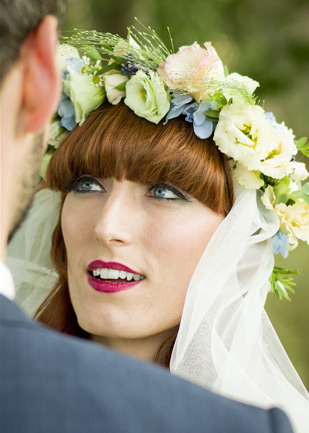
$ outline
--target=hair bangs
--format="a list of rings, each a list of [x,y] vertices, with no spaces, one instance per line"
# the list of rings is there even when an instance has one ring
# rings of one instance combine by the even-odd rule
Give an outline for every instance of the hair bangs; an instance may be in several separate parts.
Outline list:
[[[91,114],[81,127],[76,127],[57,150],[52,158],[47,171],[47,180],[49,188],[57,190],[65,191],[72,182],[82,175],[90,175],[97,178],[107,178],[112,177],[118,180],[124,179],[145,184],[156,182],[169,182],[194,197],[213,210],[226,215],[229,211],[234,201],[234,189],[230,171],[225,157],[218,149],[212,139],[202,140],[195,135],[192,125],[181,118],[172,119],[165,126],[161,123],[157,125],[135,115],[126,105],[122,103],[115,106],[104,104]]]

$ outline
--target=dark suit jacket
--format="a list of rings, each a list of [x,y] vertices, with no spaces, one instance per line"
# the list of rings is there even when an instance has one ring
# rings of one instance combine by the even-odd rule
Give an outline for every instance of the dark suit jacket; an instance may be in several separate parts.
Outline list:
[[[69,337],[47,329],[29,320],[14,303],[1,296],[0,301],[1,318],[0,323],[1,352],[0,429],[1,433],[123,433],[164,433],[168,432],[187,433],[203,432],[212,433],[292,433],[291,427],[285,416],[278,408],[266,411],[221,397],[171,375],[166,369],[138,361],[92,343]]]

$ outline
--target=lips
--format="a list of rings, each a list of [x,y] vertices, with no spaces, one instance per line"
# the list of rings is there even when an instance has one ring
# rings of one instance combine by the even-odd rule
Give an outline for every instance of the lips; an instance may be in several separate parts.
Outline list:
[[[140,283],[146,277],[141,274],[122,264],[114,262],[104,262],[100,260],[95,260],[89,264],[87,268],[88,272],[88,283],[96,291],[107,293],[114,293],[130,289]]]
[[[108,268],[112,269],[121,270],[132,273],[134,273],[138,274],[137,272],[133,270],[122,264],[114,262],[105,262],[100,260],[96,260],[92,262],[87,266],[88,271],[91,271],[98,268]]]

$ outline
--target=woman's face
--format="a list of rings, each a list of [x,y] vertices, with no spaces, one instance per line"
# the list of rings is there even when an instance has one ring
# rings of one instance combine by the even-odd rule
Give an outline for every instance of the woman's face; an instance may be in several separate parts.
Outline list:
[[[140,347],[134,349],[135,353],[141,352],[139,356],[146,358],[153,355],[165,338],[169,336],[180,321],[187,289],[194,270],[208,242],[223,218],[195,199],[172,185],[165,183],[160,183],[145,185],[125,180],[120,182],[112,178],[98,179],[87,175],[79,178],[73,185],[65,200],[62,213],[62,227],[68,261],[68,276],[70,295],[80,326],[99,340],[117,348],[129,341],[136,346],[137,341]]]

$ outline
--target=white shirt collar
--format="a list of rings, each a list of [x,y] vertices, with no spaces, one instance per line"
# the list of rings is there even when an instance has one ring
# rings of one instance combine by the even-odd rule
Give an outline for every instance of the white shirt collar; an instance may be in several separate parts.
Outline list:
[[[6,265],[1,261],[0,262],[0,278],[1,280],[0,293],[5,296],[9,299],[13,300],[15,296],[15,287],[13,277],[10,271]]]

